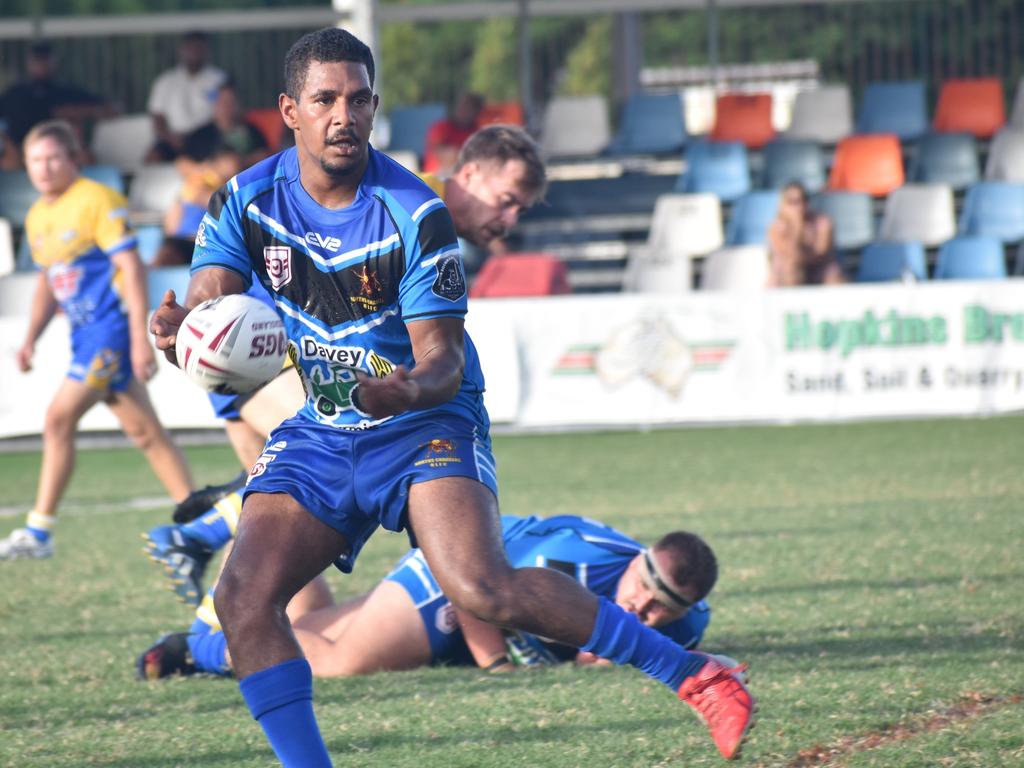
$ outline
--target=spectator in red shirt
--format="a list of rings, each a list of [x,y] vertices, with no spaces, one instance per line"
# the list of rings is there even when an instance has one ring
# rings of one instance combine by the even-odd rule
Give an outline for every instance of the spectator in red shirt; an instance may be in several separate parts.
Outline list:
[[[478,119],[485,103],[484,97],[476,93],[468,92],[461,96],[447,118],[436,122],[428,129],[424,153],[423,172],[444,176],[448,175],[454,167],[461,146],[479,127]]]

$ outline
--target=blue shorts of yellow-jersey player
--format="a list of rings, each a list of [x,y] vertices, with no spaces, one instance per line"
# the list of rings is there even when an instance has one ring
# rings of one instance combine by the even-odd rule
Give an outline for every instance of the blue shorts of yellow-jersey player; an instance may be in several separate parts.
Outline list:
[[[323,522],[344,536],[352,549],[334,563],[341,571],[350,572],[358,553],[378,525],[397,533],[405,528],[409,487],[414,484],[452,476],[472,478],[481,482],[497,496],[497,477],[488,434],[471,422],[446,412],[430,411],[367,430],[349,430],[314,422],[300,413],[282,422],[269,436],[264,451],[250,472],[245,493],[285,493]]]
[[[426,562],[421,550],[413,549],[402,558],[384,580],[395,582],[405,590],[420,614],[431,647],[431,663],[437,665],[475,665],[474,660],[465,642],[457,620],[454,607],[443,593]]]
[[[114,318],[110,322],[91,324],[74,329],[71,336],[72,358],[67,375],[70,379],[82,382],[91,388],[103,392],[124,392],[132,378],[130,347],[130,335],[126,324]]]
[[[237,420],[241,418],[240,410],[239,395],[233,394],[226,394],[208,393],[208,398],[212,408],[217,418],[225,420]]]

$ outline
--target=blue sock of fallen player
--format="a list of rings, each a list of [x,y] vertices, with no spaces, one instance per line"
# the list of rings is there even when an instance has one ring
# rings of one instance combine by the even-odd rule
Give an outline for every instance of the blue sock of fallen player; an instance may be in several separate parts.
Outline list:
[[[708,659],[705,655],[687,651],[666,636],[651,628],[641,624],[637,617],[604,598],[600,598],[597,616],[591,637],[581,649],[619,664],[630,664],[677,691],[685,678],[698,672]]]
[[[200,671],[213,674],[224,675],[230,674],[230,669],[226,661],[226,637],[222,631],[213,629],[210,625],[201,619],[196,619],[190,629],[187,642],[195,667]]]
[[[240,682],[240,690],[253,716],[260,724],[267,738],[284,768],[328,768],[332,765],[316,721],[312,704],[312,672],[307,660],[299,658],[286,661],[247,676]]]

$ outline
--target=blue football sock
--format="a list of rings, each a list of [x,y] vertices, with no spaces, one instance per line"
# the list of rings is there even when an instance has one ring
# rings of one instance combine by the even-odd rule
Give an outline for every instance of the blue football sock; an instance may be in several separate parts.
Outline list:
[[[181,527],[181,532],[190,538],[201,543],[212,550],[217,551],[232,539],[236,528],[241,505],[241,497],[236,492],[217,502],[214,506],[202,515]]]
[[[51,531],[39,529],[31,526],[27,526],[26,529],[32,534],[35,539],[41,543],[47,542],[51,537]]]
[[[677,691],[685,678],[698,672],[708,661],[705,655],[687,651],[663,634],[640,623],[636,616],[626,611],[607,599],[601,598],[595,623],[590,639],[581,649],[619,664],[630,664]]]
[[[312,672],[307,660],[299,658],[286,661],[247,676],[240,682],[240,690],[253,716],[260,724],[267,738],[284,768],[330,768],[332,764],[318,727],[312,707]]]
[[[214,629],[202,619],[196,619],[190,629],[187,641],[194,663],[197,669],[204,672],[221,675],[228,675],[231,671],[226,660],[226,639],[222,631],[218,629]]]
[[[38,542],[43,543],[49,541],[52,535],[52,530],[56,523],[56,517],[49,515],[44,515],[33,510],[27,515],[26,522],[26,528]]]

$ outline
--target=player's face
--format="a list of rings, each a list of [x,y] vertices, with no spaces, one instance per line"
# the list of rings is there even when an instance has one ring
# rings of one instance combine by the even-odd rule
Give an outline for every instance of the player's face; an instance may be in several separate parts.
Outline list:
[[[352,62],[326,62],[312,61],[308,68],[304,86],[297,102],[282,94],[281,102],[286,124],[296,132],[297,151],[317,163],[324,173],[337,179],[361,175],[368,161],[368,143],[378,102],[377,96],[373,94],[366,68],[363,64]]]
[[[77,167],[66,148],[58,141],[51,137],[43,137],[32,142],[25,147],[25,160],[27,173],[33,186],[44,196],[56,196],[62,194],[77,178]]]
[[[480,246],[485,246],[496,239],[503,238],[516,223],[521,215],[536,201],[536,195],[528,191],[526,164],[520,159],[506,161],[502,166],[496,162],[470,162],[462,166],[454,176],[460,191],[447,201],[457,232],[460,236]]]
[[[643,555],[638,555],[630,564],[619,580],[615,601],[618,606],[636,615],[643,624],[653,627],[663,626],[682,617],[687,610],[665,600],[658,599],[657,591],[645,572],[646,566]],[[663,573],[668,567],[668,563],[663,561],[664,555],[651,551],[651,557],[656,558]],[[689,597],[688,590],[679,588],[675,590],[684,596]]]

